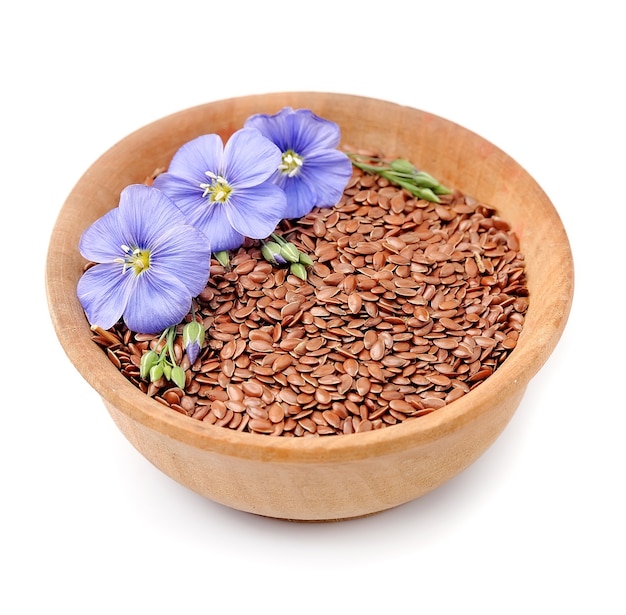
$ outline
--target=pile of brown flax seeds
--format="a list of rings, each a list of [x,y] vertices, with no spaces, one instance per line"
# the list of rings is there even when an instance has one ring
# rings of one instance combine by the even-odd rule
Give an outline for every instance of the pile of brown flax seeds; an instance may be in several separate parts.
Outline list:
[[[284,221],[277,231],[315,261],[305,281],[263,260],[258,242],[249,242],[233,254],[227,270],[213,260],[209,283],[196,302],[196,316],[202,319],[208,335],[206,345],[193,366],[189,366],[177,336],[176,354],[188,377],[184,391],[163,379],[152,384],[138,377],[141,354],[156,345],[159,336],[133,334],[121,323],[104,336],[93,336],[124,376],[149,395],[178,412],[223,428],[286,437],[350,434],[383,428],[430,413],[463,396],[491,375],[514,348],[523,325],[528,300],[524,264],[517,237],[493,209],[457,192],[442,196],[439,204],[417,199],[380,177],[355,170],[341,200],[335,207],[318,209],[297,221]]]

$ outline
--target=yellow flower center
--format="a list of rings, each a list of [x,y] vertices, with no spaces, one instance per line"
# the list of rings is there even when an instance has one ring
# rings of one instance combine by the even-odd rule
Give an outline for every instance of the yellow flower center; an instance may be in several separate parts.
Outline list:
[[[206,171],[206,175],[209,177],[210,181],[206,183],[201,183],[200,188],[204,191],[202,196],[208,198],[211,203],[223,203],[227,201],[232,193],[233,189],[223,177],[215,174],[210,171]]]
[[[278,168],[282,173],[287,175],[290,177],[294,177],[299,172],[303,165],[303,158],[292,150],[288,150],[282,153],[282,161]]]
[[[137,248],[132,248],[126,245],[122,245],[121,247],[125,254],[125,256],[114,260],[123,265],[123,273],[129,270],[133,270],[136,276],[150,268],[150,251],[148,250]]]

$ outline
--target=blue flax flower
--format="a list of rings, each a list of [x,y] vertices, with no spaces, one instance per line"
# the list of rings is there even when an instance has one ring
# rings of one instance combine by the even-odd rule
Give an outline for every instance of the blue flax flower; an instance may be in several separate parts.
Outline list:
[[[84,273],[78,283],[77,293],[90,325],[109,329],[122,318],[130,330],[142,333],[158,333],[182,321],[191,306],[192,299],[204,289],[209,278],[211,249],[204,235],[186,222],[183,214],[168,197],[155,188],[142,185],[130,185],[121,192],[119,207],[110,211],[84,231],[79,243],[80,252],[87,259],[96,263]]]
[[[335,206],[340,199],[352,172],[352,165],[347,155],[337,150],[340,140],[340,131],[337,124],[319,117],[309,110],[305,109],[294,110],[290,107],[286,107],[274,115],[258,114],[252,116],[245,122],[245,127],[255,128],[277,145],[282,153],[282,159],[272,179],[286,192],[288,209],[285,218],[298,218],[307,214],[315,207]]]
[[[271,181],[271,177],[280,162],[281,154],[277,147],[254,129],[240,129],[233,134],[224,146],[219,135],[211,134],[198,137],[186,143],[175,154],[166,173],[159,175],[153,185],[171,197],[185,215],[187,221],[206,235],[214,252],[234,249],[242,245],[245,238],[262,239],[270,235],[285,214],[286,200],[284,192]]]

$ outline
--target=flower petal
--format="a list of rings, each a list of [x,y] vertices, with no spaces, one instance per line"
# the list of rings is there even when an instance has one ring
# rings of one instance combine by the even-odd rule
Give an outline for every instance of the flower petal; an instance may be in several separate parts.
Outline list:
[[[182,145],[173,156],[167,172],[191,180],[196,180],[200,183],[206,181],[206,170],[217,174],[221,172],[224,148],[222,140],[218,134],[207,134],[195,138]]]
[[[198,295],[205,287],[209,278],[211,254],[211,247],[205,235],[194,227],[187,225],[181,225],[170,229],[154,242],[150,260],[150,271],[154,270],[154,275],[178,278],[192,296]]]
[[[163,192],[173,200],[186,216],[193,215],[196,208],[206,206],[207,199],[203,196],[204,190],[201,185],[209,182],[208,172],[218,175],[221,171],[223,152],[223,144],[219,135],[211,134],[198,137],[183,145],[175,154],[166,173],[158,175],[152,185]]]
[[[126,237],[126,244],[136,247],[150,247],[158,237],[175,225],[181,225],[185,223],[184,215],[176,205],[173,200],[156,188],[141,184],[127,186],[120,195],[119,214],[119,223]]]
[[[316,155],[305,158],[301,172],[302,178],[316,191],[316,199],[315,206],[321,207],[334,206],[339,201],[348,182],[352,175],[352,165],[346,154],[337,150],[326,150],[318,152]]]
[[[121,192],[119,206],[108,212],[84,231],[79,242],[79,250],[86,259],[99,263],[112,262],[124,254],[123,246],[142,247],[148,245],[165,229],[184,222],[184,217],[173,201],[155,188],[144,185],[130,185]],[[149,215],[145,214],[149,208]]]
[[[92,224],[83,232],[79,241],[79,251],[84,258],[91,261],[100,263],[111,262],[120,257],[122,251],[121,246],[125,244],[128,240],[123,227],[120,223],[119,209],[116,208],[111,210]]]
[[[313,186],[303,174],[300,174],[291,178],[285,176],[281,176],[277,183],[282,187],[285,193],[287,201],[287,208],[284,217],[288,219],[294,219],[302,217],[309,213],[315,206],[317,202],[317,195]]]
[[[118,263],[96,264],[83,273],[77,285],[77,295],[86,315],[87,319],[91,325],[98,326],[106,330],[115,325],[122,316],[134,288],[133,282],[137,279],[123,273],[122,265]]]
[[[213,252],[236,249],[243,244],[245,237],[232,227],[226,215],[225,205],[220,203],[209,203],[206,199],[202,206],[197,208],[191,212],[188,218],[188,223],[201,231],[207,239]]]
[[[293,114],[294,110],[290,107],[285,107],[280,111],[274,115],[266,114],[256,114],[249,117],[244,124],[244,128],[253,128],[258,130],[266,137],[276,144],[281,151],[284,152],[291,148],[292,137],[289,124],[286,119],[289,115]]]
[[[290,107],[286,107],[274,115],[262,114],[253,115],[246,120],[244,126],[256,128],[277,145],[282,152],[292,150],[302,156],[320,149],[336,148],[340,141],[340,130],[337,124],[318,116],[308,109],[294,110]]]
[[[123,318],[129,329],[136,332],[148,334],[162,332],[168,327],[180,323],[191,307],[192,296],[182,282],[175,276],[159,274],[154,276],[152,270],[148,270],[137,276],[137,283],[124,311]]]
[[[285,192],[272,182],[265,183],[246,190],[241,190],[232,196],[228,203],[223,204],[227,219],[236,231],[247,237],[255,239],[262,239],[268,237],[275,229],[277,225],[286,213],[286,201]]]
[[[255,186],[267,180],[276,170],[281,160],[281,153],[278,147],[256,130],[252,129],[240,129],[232,135],[225,146],[222,173],[227,182],[235,190]]]
[[[153,186],[161,191],[174,201],[176,205],[183,213],[188,221],[194,214],[196,209],[204,207],[207,203],[207,199],[203,196],[204,190],[200,186],[201,181],[175,175],[169,172],[159,175],[154,181]],[[203,183],[207,179],[204,175]]]
[[[302,109],[296,111],[287,117],[293,145],[292,149],[301,156],[305,157],[315,151],[327,149],[334,149],[339,145],[340,139],[340,131],[338,125],[333,122],[322,118],[316,115],[309,110]]]

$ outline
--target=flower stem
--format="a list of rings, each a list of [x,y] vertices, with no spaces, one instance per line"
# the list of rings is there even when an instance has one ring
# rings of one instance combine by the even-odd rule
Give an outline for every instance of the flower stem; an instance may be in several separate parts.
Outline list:
[[[166,343],[167,353],[169,354],[170,362],[172,366],[176,365],[174,346],[174,341],[176,333],[176,326],[171,326],[166,330],[167,334],[167,338]]]

